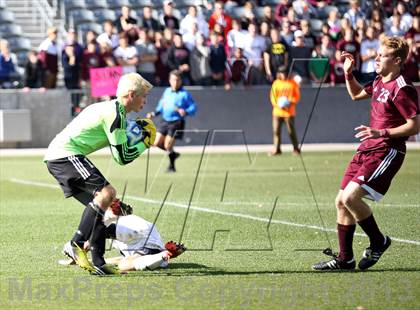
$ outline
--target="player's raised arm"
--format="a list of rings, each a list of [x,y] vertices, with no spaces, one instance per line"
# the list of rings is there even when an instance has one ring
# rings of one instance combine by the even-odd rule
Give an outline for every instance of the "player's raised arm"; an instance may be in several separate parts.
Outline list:
[[[355,78],[353,76],[352,72],[354,67],[354,63],[355,61],[353,57],[350,53],[346,52],[342,52],[341,57],[344,58],[344,65],[343,67],[345,75],[346,83],[347,90],[352,100],[358,100],[365,99],[370,97],[368,93],[364,90],[363,86],[359,84]]]

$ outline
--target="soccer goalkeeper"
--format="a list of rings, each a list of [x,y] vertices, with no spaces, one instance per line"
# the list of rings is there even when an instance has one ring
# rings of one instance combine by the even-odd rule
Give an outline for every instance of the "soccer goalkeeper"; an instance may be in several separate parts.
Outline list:
[[[44,159],[50,172],[56,179],[60,185],[66,198],[72,196],[85,206],[78,228],[70,242],[64,247],[71,250],[75,253],[75,259],[78,265],[92,274],[100,275],[118,273],[119,271],[111,266],[106,264],[104,259],[105,245],[105,226],[103,222],[104,213],[116,198],[116,190],[89,160],[86,155],[110,145],[113,159],[123,166],[134,160],[154,143],[156,131],[152,121],[146,120],[142,121],[143,132],[147,133],[142,141],[132,146],[128,146],[126,132],[126,114],[132,111],[139,112],[146,103],[146,97],[153,86],[137,73],[131,73],[122,76],[119,81],[117,89],[117,99],[93,104],[85,109],[64,128],[51,142]],[[92,263],[88,261],[83,245],[88,239],[91,247]],[[121,208],[129,208],[125,204],[121,203]]]

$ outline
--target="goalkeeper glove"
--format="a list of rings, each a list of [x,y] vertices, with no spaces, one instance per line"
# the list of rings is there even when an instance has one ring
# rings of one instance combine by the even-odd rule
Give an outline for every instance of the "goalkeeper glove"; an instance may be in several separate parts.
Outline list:
[[[156,136],[156,128],[152,120],[150,119],[142,119],[138,118],[137,117],[136,122],[142,129],[144,133],[143,143],[148,147],[152,146],[155,140]]]

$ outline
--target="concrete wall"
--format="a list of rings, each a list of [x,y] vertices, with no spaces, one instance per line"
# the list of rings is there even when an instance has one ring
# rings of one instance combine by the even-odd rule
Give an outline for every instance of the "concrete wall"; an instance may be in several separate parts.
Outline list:
[[[250,144],[268,144],[272,142],[271,123],[271,106],[268,99],[270,87],[256,87],[249,89],[238,88],[230,91],[225,91],[220,88],[209,88],[205,89],[191,88],[190,92],[198,105],[197,115],[188,119],[186,128],[192,132],[186,132],[184,141],[178,144],[200,144],[204,142],[207,134],[206,130],[214,130],[207,143],[214,144],[239,144],[244,142],[241,130],[245,131],[246,141]],[[361,124],[367,124],[369,117],[369,106],[368,101],[352,102],[344,87],[321,88],[315,109],[314,105],[317,88],[305,87],[301,90],[302,98],[297,108],[296,124],[299,140],[303,138],[304,129],[307,125],[310,112],[314,107],[314,112],[305,139],[305,143],[334,143],[357,142],[353,137],[354,133],[353,128]],[[18,91],[0,91],[0,109],[30,109],[32,116],[32,142],[25,142],[19,143],[18,147],[46,147],[54,136],[71,120],[70,111],[70,95],[64,90],[53,90],[43,93],[36,91],[25,93]],[[150,95],[144,112],[152,111],[164,89],[155,88]],[[284,143],[290,143],[284,127],[283,131]]]

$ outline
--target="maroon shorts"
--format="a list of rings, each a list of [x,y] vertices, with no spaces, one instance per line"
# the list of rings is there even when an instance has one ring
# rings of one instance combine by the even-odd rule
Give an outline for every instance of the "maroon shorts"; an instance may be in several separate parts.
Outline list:
[[[347,168],[341,183],[341,189],[344,189],[350,181],[356,182],[364,189],[368,192],[367,198],[377,201],[383,197],[389,188],[392,180],[400,168],[404,160],[405,154],[392,148],[385,148],[376,150],[357,152],[349,164]]]

